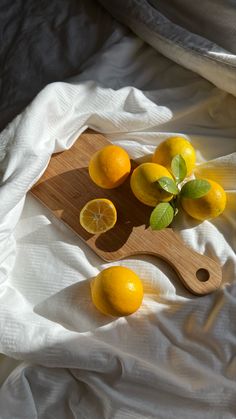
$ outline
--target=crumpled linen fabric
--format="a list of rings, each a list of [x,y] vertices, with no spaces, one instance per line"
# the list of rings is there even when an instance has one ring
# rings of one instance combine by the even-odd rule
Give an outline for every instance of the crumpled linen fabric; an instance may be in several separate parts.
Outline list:
[[[235,43],[236,38],[235,21],[236,15],[235,0],[208,0],[200,5],[184,0],[165,1],[147,0],[112,0],[99,0],[109,13],[123,24],[127,26],[138,36],[165,56],[186,68],[192,70],[222,89],[236,96],[236,66]]]
[[[184,101],[164,103],[167,99],[163,91],[142,92],[135,88],[127,87],[116,90],[100,86],[95,82],[75,82],[71,83],[55,83],[46,87],[25,111],[15,119],[1,135],[0,254],[0,350],[3,354],[22,361],[6,378],[0,389],[0,419],[41,418],[173,418],[235,418],[235,310],[235,218],[235,161],[233,129],[234,112],[229,113],[232,99],[206,84],[184,124]],[[102,261],[71,231],[30,195],[26,193],[46,168],[52,153],[68,149],[88,126],[106,134],[110,140],[123,146],[134,159],[146,160],[157,144],[169,135],[182,132],[173,129],[173,124],[179,124],[177,108],[181,109],[182,127],[205,121],[214,120],[213,131],[221,111],[222,125],[225,117],[225,138],[212,136],[202,128],[202,135],[194,133],[190,138],[197,150],[198,173],[210,171],[212,179],[217,177],[220,169],[222,184],[227,190],[229,204],[223,216],[211,222],[197,223],[183,214],[173,225],[188,246],[219,261],[223,271],[223,288],[206,297],[194,297],[182,286],[172,269],[164,262],[150,256],[130,258],[116,263],[132,268],[140,275],[144,283],[145,297],[141,309],[132,316],[116,319],[105,317],[94,309],[90,298],[89,279],[109,265]],[[207,103],[208,112],[202,112]]]
[[[48,84],[56,81],[60,81],[78,74],[82,69],[87,60],[100,50],[120,40],[122,33],[117,27],[117,23],[101,6],[96,0],[69,0],[65,2],[61,0],[40,1],[28,0],[1,0],[0,5],[0,130],[4,129],[8,123],[28,105],[40,90]]]

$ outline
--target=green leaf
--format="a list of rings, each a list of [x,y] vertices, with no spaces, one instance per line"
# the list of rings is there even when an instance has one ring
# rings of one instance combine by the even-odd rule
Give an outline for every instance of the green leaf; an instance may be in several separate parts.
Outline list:
[[[171,170],[177,182],[179,183],[183,181],[187,174],[187,168],[186,163],[183,157],[179,154],[172,159],[171,166]]]
[[[153,230],[159,230],[163,229],[169,225],[172,221],[174,217],[174,210],[170,203],[159,203],[154,209],[151,214],[150,219],[150,225]]]
[[[177,195],[179,191],[175,183],[171,178],[167,177],[162,177],[158,179],[158,183],[162,189],[172,194]]]
[[[211,187],[210,183],[206,180],[202,179],[194,179],[184,184],[181,190],[181,197],[187,198],[196,199],[200,198],[206,194],[207,194]]]

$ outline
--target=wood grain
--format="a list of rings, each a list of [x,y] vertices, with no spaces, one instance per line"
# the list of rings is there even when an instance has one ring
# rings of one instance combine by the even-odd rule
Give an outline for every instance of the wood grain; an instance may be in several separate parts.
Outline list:
[[[72,148],[67,151],[53,155],[48,167],[43,176],[32,189],[31,193],[53,212],[56,217],[60,219],[76,232],[101,258],[107,261],[112,261],[139,254],[152,254],[165,260],[174,268],[186,288],[194,294],[203,295],[211,292],[220,286],[222,276],[220,266],[213,260],[197,253],[185,246],[178,236],[170,228],[160,231],[152,231],[147,227],[151,209],[141,203],[133,196],[129,184],[129,179],[121,186],[112,190],[101,189],[92,182],[88,173],[88,164],[93,153],[109,143],[103,135],[91,131],[87,131],[81,135]],[[106,198],[111,199],[117,208],[118,218],[117,223],[113,229],[103,234],[93,236],[85,231],[79,223],[79,217],[80,211],[86,202],[95,198]],[[198,280],[203,272],[205,278]],[[132,162],[133,168],[136,163]]]

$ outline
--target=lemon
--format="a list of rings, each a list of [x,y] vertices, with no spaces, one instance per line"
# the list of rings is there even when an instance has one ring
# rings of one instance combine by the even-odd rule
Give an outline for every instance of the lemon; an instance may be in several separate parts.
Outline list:
[[[195,151],[193,147],[189,141],[182,137],[177,136],[175,137],[171,137],[162,142],[156,149],[153,155],[152,161],[159,164],[165,166],[171,172],[171,162],[174,157],[179,154],[182,156],[185,161],[187,169],[187,177],[191,174],[195,166],[196,156]]]
[[[86,204],[82,209],[80,213],[80,223],[84,229],[88,232],[92,234],[102,233],[107,231],[114,227],[117,220],[117,212],[115,207],[113,203],[109,200],[104,198],[94,199],[86,203]]]
[[[109,189],[115,188],[119,186],[123,183],[130,173],[131,167],[130,159],[127,152],[122,148],[118,146],[114,145],[108,145],[103,148],[95,153],[90,160],[89,165],[89,174],[91,178],[95,184],[102,188]]]
[[[205,179],[210,183],[211,187],[208,193],[200,198],[196,199],[188,198],[181,198],[181,204],[184,210],[191,216],[196,219],[201,221],[214,218],[220,215],[224,211],[226,204],[226,194],[223,188],[216,182],[209,179]]]
[[[157,182],[161,177],[168,177],[173,179],[171,175],[168,170],[164,167],[158,164],[154,163],[144,163],[136,167],[131,176],[130,184],[132,191],[138,200],[147,205],[153,207],[154,207],[161,201],[166,202],[172,199],[172,195],[160,188]]]
[[[91,292],[92,300],[97,309],[105,315],[120,316],[126,316],[131,314],[138,310],[142,302],[143,296],[143,285],[138,275],[128,268],[119,266],[112,266],[100,272],[91,282]]]

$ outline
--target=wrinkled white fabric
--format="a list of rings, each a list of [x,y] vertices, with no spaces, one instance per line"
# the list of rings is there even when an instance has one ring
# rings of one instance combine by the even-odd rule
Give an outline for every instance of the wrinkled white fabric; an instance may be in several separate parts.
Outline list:
[[[32,103],[1,135],[0,244],[0,352],[23,362],[0,359],[0,372],[3,383],[0,389],[0,419],[55,418],[59,419],[82,418],[134,418],[222,418],[231,419],[236,417],[235,398],[236,289],[234,283],[236,266],[235,247],[235,170],[236,100],[197,76],[164,59],[137,40],[131,49],[140,55],[134,63],[131,74],[137,74],[134,84],[148,86],[148,92],[129,87],[114,90],[94,82],[85,82],[85,73],[71,83],[55,83],[45,88]],[[135,270],[143,280],[145,296],[142,306],[138,312],[126,318],[114,319],[99,314],[91,303],[88,280],[109,264],[102,261],[71,231],[30,195],[26,193],[43,172],[53,152],[68,149],[88,126],[106,134],[109,139],[127,149],[131,157],[144,160],[165,137],[178,133],[186,134],[197,150],[198,172],[209,173],[227,189],[228,205],[224,215],[211,222],[198,223],[181,213],[173,225],[188,246],[219,261],[223,272],[223,289],[205,297],[195,297],[185,290],[172,269],[162,261],[149,256],[130,258],[119,263]],[[99,57],[95,69],[98,78],[111,63],[106,54]],[[145,74],[146,63],[150,63],[150,73]],[[155,59],[160,67],[154,67]]]
[[[104,7],[118,20],[129,27],[138,36],[165,56],[187,68],[194,71],[213,83],[218,87],[236,96],[236,90],[235,86],[236,78],[235,31],[235,19],[236,15],[235,0],[206,0],[199,8],[199,4],[193,4],[187,0],[162,1],[150,0],[105,0],[99,0]]]

